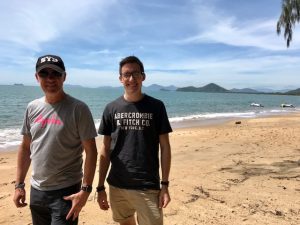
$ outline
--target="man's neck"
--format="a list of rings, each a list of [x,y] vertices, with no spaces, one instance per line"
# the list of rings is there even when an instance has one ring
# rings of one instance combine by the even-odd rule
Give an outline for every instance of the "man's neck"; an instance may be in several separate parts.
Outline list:
[[[51,94],[46,94],[45,97],[45,101],[50,104],[54,104],[58,102],[59,102],[65,98],[66,94],[62,91],[62,92]]]
[[[129,102],[137,102],[141,100],[144,96],[144,94],[140,92],[141,93],[136,94],[136,93],[131,95],[125,92],[124,95],[124,99]]]

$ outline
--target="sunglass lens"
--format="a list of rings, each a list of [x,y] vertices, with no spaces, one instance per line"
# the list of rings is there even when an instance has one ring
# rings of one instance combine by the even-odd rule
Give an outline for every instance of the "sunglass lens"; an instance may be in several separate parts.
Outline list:
[[[44,71],[43,70],[38,73],[38,74],[41,78],[45,78],[51,76],[58,78],[62,76],[64,74],[57,72],[59,71],[50,71],[52,72]]]
[[[48,74],[46,71],[40,71],[38,74],[40,77],[45,78],[49,75]]]
[[[50,74],[54,74],[52,75],[56,77],[61,77],[62,75],[63,74],[56,71],[54,71]]]

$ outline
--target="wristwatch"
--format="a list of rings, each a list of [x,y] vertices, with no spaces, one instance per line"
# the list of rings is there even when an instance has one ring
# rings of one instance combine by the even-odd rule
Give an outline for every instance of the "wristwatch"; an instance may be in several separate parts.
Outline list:
[[[103,184],[102,186],[98,186],[96,189],[96,190],[98,193],[105,190],[105,186]]]
[[[83,191],[90,193],[92,192],[92,186],[90,185],[85,185],[87,186],[82,186],[81,189]]]
[[[161,183],[160,181],[161,185],[166,186],[168,187],[169,185],[169,181],[161,181]]]
[[[24,189],[25,187],[25,183],[23,182],[21,183],[15,184],[15,189]]]

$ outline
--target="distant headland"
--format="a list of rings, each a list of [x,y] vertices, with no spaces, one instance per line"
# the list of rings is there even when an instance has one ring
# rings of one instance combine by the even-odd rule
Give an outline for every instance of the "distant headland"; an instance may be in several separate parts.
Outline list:
[[[249,88],[238,89],[234,88],[235,89],[228,90],[216,84],[212,83],[209,84],[202,87],[197,87],[191,86],[179,88],[176,89],[176,91],[187,92],[201,92],[220,93],[237,93],[256,94],[269,94],[288,95],[300,95],[300,88],[293,90],[286,91],[282,92],[278,91],[269,92],[259,91]]]
[[[146,91],[167,91],[190,92],[196,92],[217,93],[228,93],[251,94],[265,94],[288,95],[295,95],[300,96],[300,88],[294,89],[275,90],[264,88],[266,89],[242,88],[240,89],[236,88],[230,89],[226,89],[214,83],[210,83],[206,85],[201,87],[190,86],[182,87],[177,87],[173,85],[165,86],[156,84],[152,84],[148,86],[143,86],[143,90]],[[100,86],[95,88],[106,89],[124,90],[122,86],[115,87],[111,86]],[[70,88],[89,88],[79,85],[65,84],[65,87]],[[22,83],[14,83],[13,86],[26,86]]]

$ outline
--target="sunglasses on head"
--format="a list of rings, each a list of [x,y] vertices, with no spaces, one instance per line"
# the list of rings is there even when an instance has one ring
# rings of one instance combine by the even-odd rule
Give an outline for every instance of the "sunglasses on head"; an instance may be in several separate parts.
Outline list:
[[[44,78],[48,78],[46,77],[52,76],[56,78],[58,78],[62,77],[63,73],[61,73],[57,71],[53,70],[52,71],[48,71],[40,70],[42,71],[38,72],[39,77]]]

